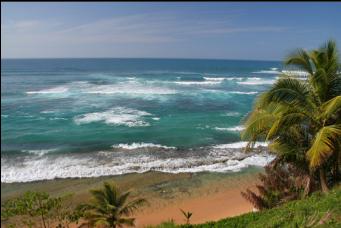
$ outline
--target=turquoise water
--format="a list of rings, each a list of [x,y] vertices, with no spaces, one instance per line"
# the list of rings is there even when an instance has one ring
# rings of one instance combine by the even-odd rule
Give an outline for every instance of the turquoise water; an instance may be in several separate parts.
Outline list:
[[[27,181],[62,177],[95,176],[154,170],[169,172],[224,171],[239,170],[245,166],[263,164],[268,156],[252,155],[246,156],[240,152],[244,144],[240,140],[241,121],[251,109],[255,97],[274,83],[281,69],[280,62],[224,60],[145,59],[37,59],[23,60],[1,60],[1,182]]]

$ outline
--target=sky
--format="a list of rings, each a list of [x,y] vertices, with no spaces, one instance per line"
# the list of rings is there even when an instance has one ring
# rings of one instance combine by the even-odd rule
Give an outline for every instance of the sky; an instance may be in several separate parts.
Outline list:
[[[281,60],[296,48],[312,49],[320,46],[329,39],[334,39],[341,47],[341,2],[300,2],[269,2],[210,2],[173,2],[169,3],[107,2],[70,3],[64,2],[27,3],[21,2],[5,3],[1,2],[1,58],[95,58],[103,57],[126,58],[183,58]]]

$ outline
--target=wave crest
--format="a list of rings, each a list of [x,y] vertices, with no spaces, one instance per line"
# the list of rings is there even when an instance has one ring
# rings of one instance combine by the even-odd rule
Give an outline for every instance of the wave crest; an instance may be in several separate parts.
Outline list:
[[[143,116],[148,116],[153,115],[147,112],[128,108],[122,107],[118,107],[102,112],[96,112],[79,115],[74,118],[74,122],[79,125],[82,124],[88,124],[94,122],[103,122],[109,125],[122,125],[130,127],[140,127],[149,126],[149,123],[143,120]]]
[[[143,148],[154,148],[171,149],[176,149],[176,147],[171,147],[158,144],[148,143],[134,143],[130,144],[123,144],[113,145],[112,147],[116,149],[133,150]]]

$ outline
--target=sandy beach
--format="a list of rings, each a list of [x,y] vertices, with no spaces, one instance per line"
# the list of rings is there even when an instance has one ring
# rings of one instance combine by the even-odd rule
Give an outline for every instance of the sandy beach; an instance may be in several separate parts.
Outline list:
[[[128,174],[124,175],[93,178],[69,179],[62,179],[25,183],[18,183],[6,184],[2,183],[1,188],[1,201],[14,197],[28,190],[35,191],[45,191],[54,196],[62,195],[68,193],[74,193],[72,204],[76,205],[81,202],[85,202],[91,198],[88,190],[101,187],[103,181],[114,182],[123,190],[128,190],[132,191],[132,197],[143,197],[147,199],[149,204],[135,213],[136,223],[136,227],[144,227],[148,225],[155,225],[172,219],[178,224],[185,223],[184,218],[180,211],[180,208],[193,213],[190,223],[200,223],[217,220],[228,217],[234,216],[252,211],[252,206],[239,193],[247,188],[253,188],[257,182],[256,176],[263,170],[259,168],[249,168],[240,172],[232,173],[186,173],[172,174],[156,172],[149,172],[141,174]]]
[[[215,193],[209,193],[203,197],[203,196],[192,197],[186,200],[178,200],[176,199],[164,207],[158,208],[151,207],[144,210],[144,211],[136,214],[136,227],[143,227],[146,225],[156,225],[164,221],[173,220],[175,223],[180,224],[185,222],[184,218],[180,211],[180,208],[185,211],[189,211],[193,213],[191,220],[191,223],[203,223],[209,221],[215,221],[220,219],[238,215],[252,211],[252,207],[241,195],[239,186],[237,187],[232,187],[231,189],[219,191]]]

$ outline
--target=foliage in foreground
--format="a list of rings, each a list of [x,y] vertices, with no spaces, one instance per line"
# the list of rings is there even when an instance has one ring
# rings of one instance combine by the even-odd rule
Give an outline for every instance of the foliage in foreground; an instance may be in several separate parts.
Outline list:
[[[300,193],[302,188],[305,196],[319,189],[326,193],[334,185],[340,182],[341,178],[341,98],[341,64],[335,41],[328,41],[325,45],[317,49],[310,51],[299,49],[288,57],[284,62],[285,66],[300,70],[306,75],[303,79],[301,74],[293,73],[284,73],[271,88],[260,95],[257,99],[252,111],[245,121],[245,129],[242,133],[242,139],[248,141],[247,150],[251,150],[256,141],[269,141],[269,149],[276,157],[271,167],[267,167],[265,175],[261,176],[262,185],[257,186],[259,194],[248,190],[241,194],[247,199],[258,209],[270,208],[292,199],[300,198]]]
[[[8,227],[42,227],[46,228],[53,227],[68,227],[70,223],[78,223],[78,222],[82,215],[82,211],[73,208],[69,200],[72,195],[67,195],[55,198],[44,192],[32,192],[28,191],[19,197],[8,201],[1,205],[1,223],[7,224]]]
[[[259,194],[257,194],[248,189],[244,192],[241,192],[242,196],[252,203],[256,209],[260,210],[272,208],[286,202],[293,200],[299,199],[303,196],[304,188],[304,182],[305,178],[302,175],[299,169],[298,170],[295,166],[289,165],[286,166],[278,165],[274,162],[265,167],[265,173],[260,173],[259,178],[262,184],[256,185]]]
[[[93,201],[89,204],[79,205],[85,211],[84,216],[85,219],[88,220],[88,224],[92,227],[99,225],[103,227],[111,227],[113,228],[117,226],[121,227],[122,225],[129,226],[134,226],[135,218],[130,217],[137,208],[146,203],[146,200],[141,198],[129,201],[130,192],[121,192],[116,185],[105,182],[102,189],[92,190],[90,191],[93,197]]]
[[[290,55],[284,63],[288,67],[294,67],[304,72],[307,76],[303,78],[300,74],[290,73],[284,73],[269,90],[264,92],[258,97],[252,112],[248,117],[245,123],[246,128],[242,135],[242,139],[249,141],[249,148],[253,146],[256,141],[261,140],[269,141],[269,150],[275,154],[279,163],[286,164],[290,163],[300,169],[312,180],[317,178],[322,191],[328,191],[328,188],[340,180],[341,146],[341,85],[340,60],[335,41],[328,41],[325,45],[318,49],[307,51],[300,49]],[[306,192],[310,192],[310,184],[306,184]]]
[[[137,208],[147,201],[143,199],[137,199],[129,201],[130,192],[121,192],[114,184],[104,183],[104,188],[90,191],[93,197],[92,203],[72,206],[71,195],[67,195],[62,197],[51,197],[48,193],[42,192],[27,192],[17,198],[6,201],[1,207],[1,225],[8,227],[39,227],[48,228],[53,227],[60,228],[69,227],[70,223],[77,224],[81,219],[87,221],[82,224],[88,227],[97,227],[98,224],[101,227],[109,227],[113,228],[119,226],[134,226],[134,218],[130,217]]]
[[[311,196],[301,200],[292,201],[275,208],[265,210],[258,212],[254,212],[235,217],[225,219],[215,222],[209,222],[204,224],[192,225],[180,225],[178,226],[171,222],[167,222],[153,228],[172,228],[176,227],[191,228],[189,227],[204,228],[218,227],[224,228],[228,227],[241,228],[248,227],[261,228],[284,227],[341,227],[341,187],[339,187],[327,193],[316,192]]]

